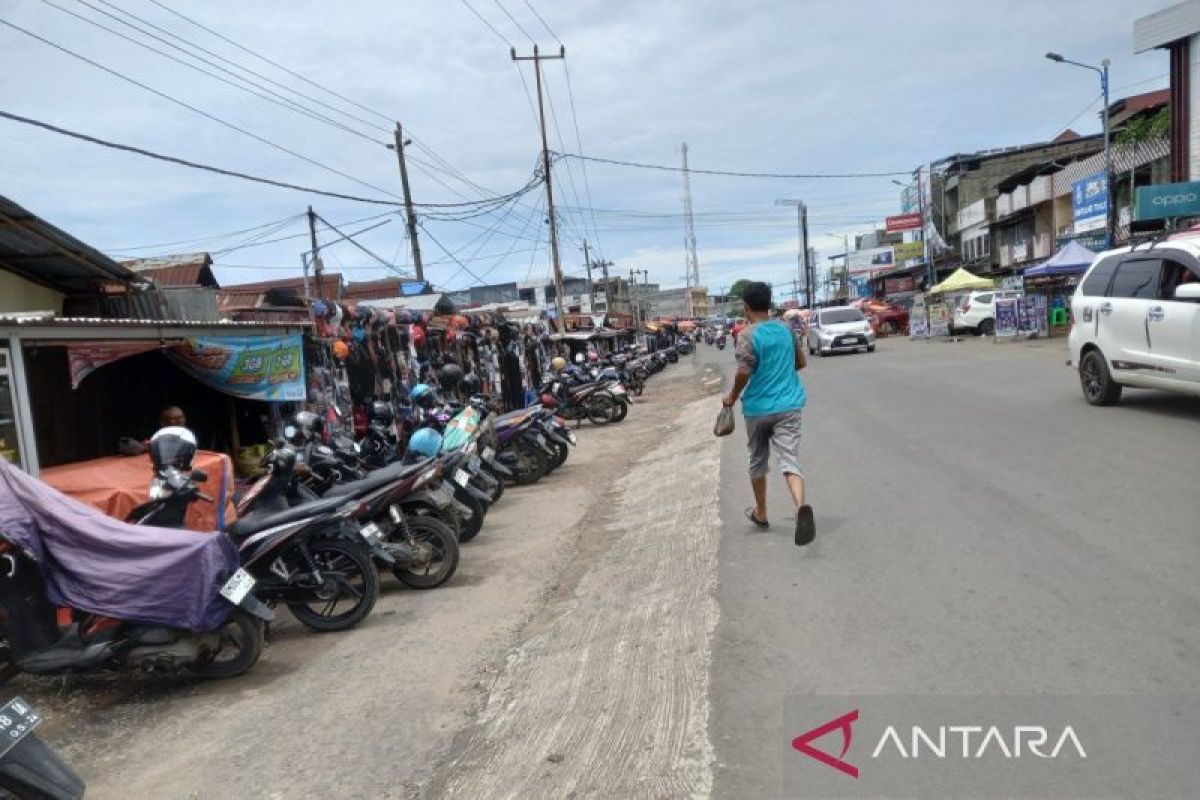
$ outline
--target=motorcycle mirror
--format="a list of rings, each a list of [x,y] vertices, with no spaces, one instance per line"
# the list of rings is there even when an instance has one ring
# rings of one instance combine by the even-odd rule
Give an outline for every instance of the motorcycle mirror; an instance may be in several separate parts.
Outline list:
[[[198,469],[194,469],[191,473],[191,479],[198,483],[204,483],[207,479],[207,474],[203,471]]]
[[[283,434],[284,438],[289,439],[293,439],[296,435],[297,431],[295,427],[291,425],[287,425],[283,430]]]

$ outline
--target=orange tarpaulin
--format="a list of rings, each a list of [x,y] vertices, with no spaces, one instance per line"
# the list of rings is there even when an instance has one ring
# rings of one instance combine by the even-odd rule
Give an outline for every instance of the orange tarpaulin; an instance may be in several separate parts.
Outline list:
[[[59,491],[96,508],[112,517],[124,520],[133,509],[148,500],[149,483],[154,475],[149,455],[135,456],[115,456],[62,465],[41,470],[41,480]],[[237,518],[232,501],[233,477],[231,461],[226,454],[198,450],[193,460],[193,468],[206,472],[207,478],[200,486],[200,491],[213,497],[214,503],[198,500],[190,505],[186,520],[187,528],[199,531],[223,530]]]

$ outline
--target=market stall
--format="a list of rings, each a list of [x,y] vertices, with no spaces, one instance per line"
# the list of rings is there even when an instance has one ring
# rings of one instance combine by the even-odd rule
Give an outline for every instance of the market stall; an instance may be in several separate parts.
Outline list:
[[[960,267],[946,279],[930,288],[922,302],[915,302],[910,315],[910,330],[913,337],[922,335],[936,337],[951,335],[954,310],[960,296],[975,290],[982,290],[994,288],[994,280],[976,275],[965,269]],[[922,315],[925,321],[919,320]]]
[[[1081,278],[1096,258],[1096,253],[1075,241],[1071,241],[1046,262],[1025,270],[1022,276],[1026,295],[1040,295],[1045,298],[1050,335],[1066,333],[1070,325],[1070,300]]]

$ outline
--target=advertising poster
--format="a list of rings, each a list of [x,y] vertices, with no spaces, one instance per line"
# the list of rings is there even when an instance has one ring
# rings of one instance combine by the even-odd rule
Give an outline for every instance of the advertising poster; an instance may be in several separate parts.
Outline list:
[[[996,338],[1015,337],[1019,330],[1020,323],[1018,305],[1018,300],[1013,298],[996,299],[994,304],[995,312],[995,334]]]
[[[225,393],[244,398],[267,401],[304,401],[307,395],[304,374],[302,339],[300,334],[276,337],[198,337],[185,340],[183,344],[169,350],[168,354],[176,364],[202,382]]]
[[[915,339],[929,337],[929,327],[927,313],[927,309],[922,296],[918,296],[914,300],[913,304],[910,310],[910,319],[909,323],[910,333],[910,338]]]
[[[902,266],[907,262],[924,259],[924,243],[919,241],[915,242],[906,242],[893,245],[894,259],[897,265]]]
[[[909,276],[894,278],[884,278],[885,295],[890,295],[915,291],[914,278]]]
[[[1035,303],[1035,314],[1037,322],[1037,333],[1042,337],[1049,337],[1049,311],[1047,298],[1043,295],[1034,295],[1033,299]]]
[[[936,337],[947,337],[951,334],[952,308],[950,304],[943,302],[938,302],[928,306],[929,312],[929,335]]]

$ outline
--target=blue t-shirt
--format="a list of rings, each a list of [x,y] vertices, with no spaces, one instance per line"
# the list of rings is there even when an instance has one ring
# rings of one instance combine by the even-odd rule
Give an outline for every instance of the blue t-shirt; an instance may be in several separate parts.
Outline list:
[[[806,404],[806,391],[795,367],[797,350],[802,346],[791,328],[776,319],[754,324],[742,331],[737,346],[737,359],[740,365],[751,371],[751,377],[742,395],[743,412],[746,417],[764,416],[798,410]]]

